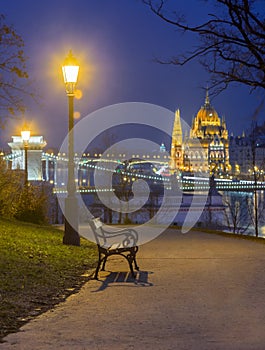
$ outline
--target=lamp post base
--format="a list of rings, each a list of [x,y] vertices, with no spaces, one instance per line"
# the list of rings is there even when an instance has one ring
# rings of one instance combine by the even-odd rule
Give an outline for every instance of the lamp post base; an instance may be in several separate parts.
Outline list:
[[[69,223],[65,218],[65,233],[63,239],[63,244],[68,245],[80,246],[80,237],[78,233]]]
[[[80,246],[80,237],[78,233],[78,205],[77,198],[74,196],[70,196],[65,199],[65,228],[63,240],[63,244],[69,245]]]

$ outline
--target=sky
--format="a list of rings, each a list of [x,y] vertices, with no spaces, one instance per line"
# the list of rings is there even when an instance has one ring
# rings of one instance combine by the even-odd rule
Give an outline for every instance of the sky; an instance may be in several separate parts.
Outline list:
[[[82,98],[75,100],[75,110],[77,114],[77,120],[100,108],[123,102],[146,102],[167,108],[173,111],[179,107],[182,118],[189,124],[204,103],[205,97],[205,88],[209,83],[209,75],[196,61],[182,67],[158,64],[153,58],[169,58],[192,47],[195,43],[190,37],[179,34],[174,27],[167,24],[156,16],[139,0],[47,0],[43,1],[29,0],[0,0],[1,11],[6,17],[6,21],[14,26],[25,42],[25,52],[28,58],[28,69],[36,94],[40,96],[38,104],[31,102],[24,118],[30,121],[33,132],[44,136],[49,148],[58,148],[66,136],[68,129],[68,107],[61,70],[61,65],[70,48],[80,63],[80,74],[77,88],[81,91]],[[220,116],[225,116],[229,132],[238,135],[249,127],[253,113],[259,101],[258,97],[243,87],[234,87],[227,90],[210,101]],[[181,10],[191,19],[205,18],[206,9],[200,0],[188,0],[180,3]],[[18,133],[19,121],[10,121],[5,131],[1,133],[1,144],[3,148],[11,140],[11,136]],[[258,118],[262,123],[265,116],[264,112]]]

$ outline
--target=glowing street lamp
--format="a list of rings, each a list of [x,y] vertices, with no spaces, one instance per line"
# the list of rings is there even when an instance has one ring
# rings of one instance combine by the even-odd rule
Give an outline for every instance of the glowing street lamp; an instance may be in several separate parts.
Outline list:
[[[65,228],[63,240],[64,244],[80,246],[80,238],[78,232],[78,205],[76,195],[76,186],[74,178],[74,134],[73,130],[74,124],[74,106],[75,86],[77,82],[79,70],[79,66],[76,60],[71,51],[70,51],[64,62],[62,68],[63,75],[66,91],[68,98],[69,116],[68,125],[68,173],[67,192],[68,194],[65,200]]]
[[[71,95],[74,97],[75,87],[76,84],[78,79],[79,67],[78,63],[76,59],[73,55],[71,50],[70,50],[68,55],[65,59],[62,68],[63,75],[65,86],[66,84],[66,91],[68,96]]]
[[[21,132],[21,137],[23,142],[24,148],[24,157],[25,169],[25,178],[24,183],[26,188],[28,185],[28,145],[30,137],[30,130],[24,129]]]

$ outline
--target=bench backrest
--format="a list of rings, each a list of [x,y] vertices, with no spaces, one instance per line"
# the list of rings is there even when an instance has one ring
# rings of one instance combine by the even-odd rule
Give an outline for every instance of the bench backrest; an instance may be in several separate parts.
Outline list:
[[[127,228],[116,230],[111,231],[104,229],[104,223],[99,219],[101,218],[94,218],[89,220],[89,223],[93,231],[95,237],[96,243],[100,246],[104,246],[111,245],[114,243],[120,243],[123,247],[132,246],[136,246],[137,244],[138,239],[138,235],[136,231],[135,230],[131,228]]]
[[[101,218],[92,218],[94,219],[90,219],[89,222],[90,225],[93,230],[93,231],[102,228],[103,224],[100,219]]]
[[[91,227],[95,237],[96,241],[96,242],[98,245],[102,245],[102,244],[106,243],[106,238],[104,234],[104,232],[102,228],[103,226],[103,222],[99,219],[101,218],[94,218],[89,220],[89,224]]]

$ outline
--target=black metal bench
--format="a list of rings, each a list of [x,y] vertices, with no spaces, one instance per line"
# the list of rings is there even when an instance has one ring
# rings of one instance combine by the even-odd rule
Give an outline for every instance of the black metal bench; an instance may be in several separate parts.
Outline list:
[[[107,260],[109,256],[116,255],[120,255],[126,258],[129,264],[130,269],[131,273],[134,278],[136,277],[133,267],[134,263],[135,270],[139,270],[136,260],[136,255],[138,251],[137,240],[138,242],[138,234],[134,229],[128,228],[123,229],[119,230],[107,231],[99,218],[94,218],[89,220],[89,223],[93,231],[97,245],[98,249],[98,264],[96,269],[94,278],[97,279],[99,270],[102,264],[101,270],[105,271],[105,265]]]

